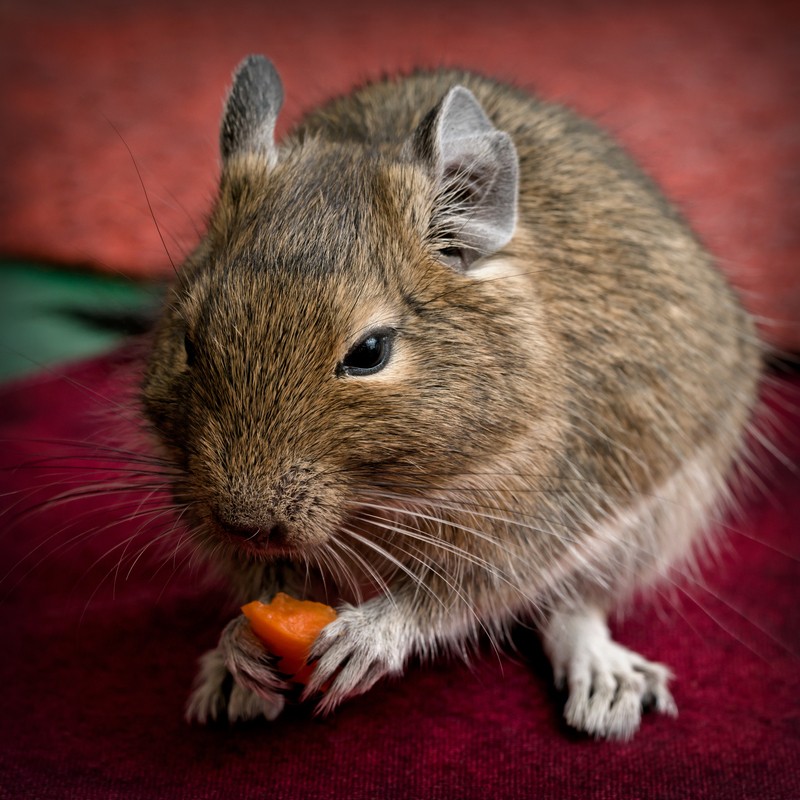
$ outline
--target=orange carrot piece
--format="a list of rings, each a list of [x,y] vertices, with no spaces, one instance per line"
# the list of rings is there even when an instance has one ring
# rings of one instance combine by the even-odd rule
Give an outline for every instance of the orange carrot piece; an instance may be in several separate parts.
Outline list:
[[[295,682],[306,684],[313,669],[305,664],[312,645],[321,630],[337,617],[334,609],[322,603],[298,600],[284,593],[278,593],[268,605],[255,600],[241,607],[242,611],[249,620],[254,633],[262,640],[271,653],[281,658],[277,665],[280,671],[293,676]]]

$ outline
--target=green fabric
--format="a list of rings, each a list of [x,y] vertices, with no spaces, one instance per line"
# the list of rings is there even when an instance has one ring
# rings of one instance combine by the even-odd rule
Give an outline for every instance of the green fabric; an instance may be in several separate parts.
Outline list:
[[[138,284],[130,280],[60,268],[49,268],[35,264],[5,261],[0,263],[0,381],[36,371],[55,363],[95,355],[111,348],[125,337],[125,332],[86,320],[86,316],[98,314],[113,318],[117,314],[122,319],[141,311],[142,316],[158,303],[158,288],[153,285]]]

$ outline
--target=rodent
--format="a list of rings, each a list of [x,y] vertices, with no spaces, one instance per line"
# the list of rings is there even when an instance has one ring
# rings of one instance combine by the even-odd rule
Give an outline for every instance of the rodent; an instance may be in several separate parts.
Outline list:
[[[605,619],[612,610],[690,559],[710,522],[730,501],[730,476],[747,454],[746,437],[757,403],[763,355],[752,321],[679,213],[610,137],[571,111],[467,70],[422,71],[369,83],[310,112],[278,145],[273,136],[284,93],[275,67],[262,56],[249,56],[236,70],[221,124],[221,182],[206,234],[175,279],[156,329],[142,387],[142,404],[158,445],[175,468],[174,498],[198,548],[227,575],[240,600],[265,599],[284,589],[338,604],[339,618],[323,630],[312,651],[316,670],[306,691],[324,712],[388,674],[399,673],[410,656],[469,651],[482,635],[502,640],[519,619],[537,624],[557,682],[567,688],[566,722],[595,736],[627,739],[638,729],[644,706],[675,714],[667,670],[612,641]],[[241,616],[225,627],[218,647],[204,656],[186,711],[189,719],[275,717],[284,706],[284,680]]]

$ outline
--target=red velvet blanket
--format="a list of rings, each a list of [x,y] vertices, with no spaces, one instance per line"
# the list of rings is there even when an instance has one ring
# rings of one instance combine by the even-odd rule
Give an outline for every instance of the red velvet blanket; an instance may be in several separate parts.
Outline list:
[[[6,510],[0,544],[1,584],[0,620],[5,654],[0,663],[0,797],[71,798],[465,798],[800,798],[800,637],[797,587],[800,580],[796,527],[800,509],[797,475],[775,458],[764,461],[768,491],[746,502],[742,518],[732,522],[726,547],[704,584],[688,581],[681,590],[656,596],[615,630],[621,642],[674,668],[679,719],[648,717],[630,744],[598,742],[576,735],[561,723],[562,698],[551,689],[551,673],[533,633],[521,629],[515,638],[517,654],[486,651],[469,667],[457,661],[411,666],[403,679],[384,682],[323,720],[298,706],[274,723],[189,727],[181,716],[199,654],[214,644],[222,626],[236,611],[220,588],[203,581],[176,547],[177,533],[161,545],[153,541],[173,523],[161,514],[166,499],[148,479],[125,471],[142,465],[97,443],[125,438],[132,427],[122,376],[133,369],[129,350],[10,387],[0,394],[0,458]],[[777,444],[789,460],[800,461],[800,381],[785,382],[773,412]],[[46,501],[66,492],[73,499],[50,506]],[[146,491],[129,489],[135,481],[148,483]]]

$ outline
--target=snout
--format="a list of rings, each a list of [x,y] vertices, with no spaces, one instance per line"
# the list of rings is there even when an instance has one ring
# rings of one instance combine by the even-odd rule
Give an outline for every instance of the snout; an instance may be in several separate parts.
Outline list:
[[[319,479],[317,470],[293,468],[279,471],[277,478],[251,473],[234,477],[227,475],[221,480],[206,483],[204,495],[205,518],[211,533],[229,545],[255,556],[270,556],[297,553],[324,543],[341,522],[339,509],[343,506],[340,495],[334,487]],[[209,488],[216,483],[216,488],[209,492]]]

